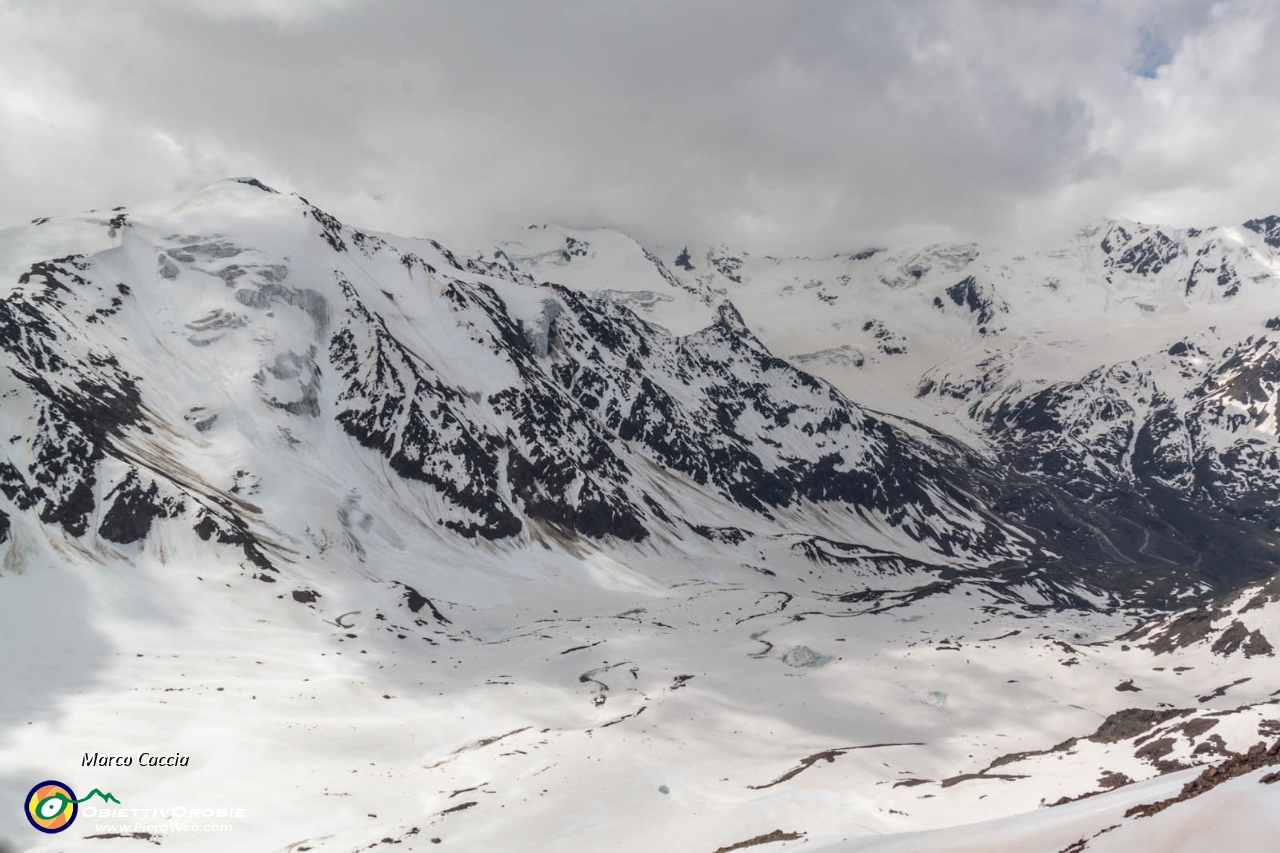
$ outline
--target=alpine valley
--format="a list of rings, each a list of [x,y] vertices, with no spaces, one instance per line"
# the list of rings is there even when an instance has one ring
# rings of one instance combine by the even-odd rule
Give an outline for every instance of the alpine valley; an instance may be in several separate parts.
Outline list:
[[[247,178],[218,182],[163,215],[111,209],[0,230],[0,798],[14,805],[41,779],[114,795],[109,821],[86,806],[67,832],[40,837],[14,808],[0,809],[0,834],[19,850],[353,851],[966,851],[1273,850],[1280,827],[1280,661],[1280,216],[1202,230],[1102,221],[1052,249],[961,244],[858,248],[827,258],[756,256],[721,245],[644,246],[620,232],[535,225],[468,246],[360,231],[294,195]],[[83,765],[85,755],[130,756],[182,756],[182,766]],[[211,830],[170,820],[180,809],[244,815]]]

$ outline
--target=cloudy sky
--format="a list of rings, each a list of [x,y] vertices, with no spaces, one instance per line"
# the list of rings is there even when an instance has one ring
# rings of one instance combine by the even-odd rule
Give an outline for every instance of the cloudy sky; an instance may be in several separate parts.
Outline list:
[[[223,176],[252,174],[280,189],[298,191],[346,221],[374,229],[458,239],[530,222],[619,227],[650,243],[718,240],[761,250],[832,251],[897,240],[1055,235],[1108,215],[1175,224],[1227,223],[1280,210],[1280,5],[1268,0],[957,0],[886,2],[703,0],[0,0],[0,226],[51,214],[177,198]]]

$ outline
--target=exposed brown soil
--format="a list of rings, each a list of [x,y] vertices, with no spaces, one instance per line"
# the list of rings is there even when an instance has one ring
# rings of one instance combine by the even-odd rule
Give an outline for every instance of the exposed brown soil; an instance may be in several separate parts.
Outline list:
[[[733,851],[759,845],[783,841],[797,840],[803,837],[804,833],[786,832],[778,830],[772,832],[716,849],[715,853],[729,853]]]
[[[113,839],[128,839],[143,840],[158,846],[162,845],[159,840],[160,836],[145,832],[134,832],[132,833],[108,833],[85,836],[86,839],[108,840]]]
[[[477,801],[468,801],[440,811],[438,814],[442,816],[444,815],[461,811],[471,808],[479,804]]]
[[[982,779],[983,780],[989,780],[1014,781],[1019,779],[1030,778],[1024,774],[994,774],[985,772],[962,774],[942,780],[941,787],[947,788],[962,782]]]

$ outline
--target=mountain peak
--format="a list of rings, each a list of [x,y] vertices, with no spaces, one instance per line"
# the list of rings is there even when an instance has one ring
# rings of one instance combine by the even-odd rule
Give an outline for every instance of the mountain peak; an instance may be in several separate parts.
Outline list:
[[[250,186],[271,194],[278,194],[278,191],[268,186],[256,178],[249,176],[243,176],[225,179],[223,179],[233,182]]]

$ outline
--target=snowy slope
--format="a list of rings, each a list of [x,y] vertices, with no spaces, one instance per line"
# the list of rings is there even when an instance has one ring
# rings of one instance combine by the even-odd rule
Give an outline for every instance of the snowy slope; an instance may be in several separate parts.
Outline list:
[[[1085,850],[1170,836],[1212,796],[1250,804],[1274,790],[1247,776],[1146,819],[1116,813],[1178,792],[1190,769],[1275,739],[1280,595],[1272,576],[1276,387],[1271,346],[1274,222],[1192,234],[1114,223],[1081,235],[1070,250],[1019,256],[953,245],[820,260],[757,258],[725,249],[649,250],[617,232],[532,228],[471,259],[438,243],[355,230],[303,200],[246,180],[219,182],[163,216],[114,211],[46,220],[0,233],[0,636],[8,649],[0,705],[0,795],[14,803],[41,778],[114,793],[126,807],[157,809],[147,821],[82,818],[60,837],[34,834],[15,809],[0,813],[0,833],[20,849],[353,850],[571,850],[717,850],[759,838],[760,850],[1059,849],[1122,821]],[[182,805],[245,808],[228,834],[174,830],[164,816]],[[136,755],[188,755],[186,767],[83,767],[83,754]]]
[[[867,581],[813,562],[811,576],[746,583],[731,560],[682,565],[704,579],[673,585],[635,582],[657,576],[659,557],[622,566],[595,558],[596,584],[577,576],[489,582],[493,601],[480,609],[423,596],[392,582],[334,572],[307,589],[246,580],[224,562],[190,556],[164,563],[154,557],[103,565],[51,562],[4,581],[21,593],[4,597],[6,643],[49,635],[45,650],[71,663],[53,676],[37,659],[7,671],[8,682],[24,688],[5,697],[4,786],[17,797],[37,778],[60,778],[81,790],[97,786],[137,809],[206,803],[248,809],[232,837],[248,849],[351,851],[391,838],[407,850],[432,849],[431,837],[466,850],[716,849],[775,831],[905,849],[895,834],[935,828],[959,850],[988,850],[986,834],[944,829],[976,820],[1026,813],[1028,830],[1068,843],[1113,823],[1114,810],[1167,797],[1178,786],[1092,798],[1084,819],[1059,824],[1057,802],[1241,751],[1280,726],[1274,698],[1275,657],[1220,642],[1236,620],[1272,639],[1280,628],[1280,610],[1273,601],[1242,614],[1230,607],[1202,636],[1170,651],[1146,647],[1152,636],[1109,640],[1128,625],[1121,616],[1040,609],[973,583],[921,597],[896,575],[875,595],[864,592]],[[144,750],[188,754],[192,766],[162,773],[142,768],[79,768],[84,750],[132,756]],[[158,830],[163,847],[224,851],[226,836]],[[436,573],[430,558],[383,566],[418,584]],[[31,840],[12,819],[0,830],[37,850],[68,849]],[[784,565],[791,548],[783,543],[757,557],[762,567]],[[851,602],[832,594],[842,581],[864,590]],[[118,840],[99,849],[149,849],[144,841]],[[89,836],[106,823],[85,821],[75,830]]]

